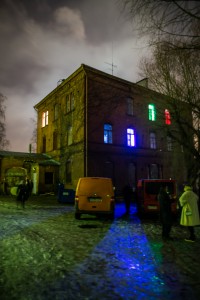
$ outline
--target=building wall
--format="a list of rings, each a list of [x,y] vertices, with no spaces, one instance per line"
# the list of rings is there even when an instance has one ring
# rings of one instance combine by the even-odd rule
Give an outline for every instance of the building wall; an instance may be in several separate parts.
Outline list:
[[[154,164],[158,167],[159,171],[157,175],[161,178],[172,178],[176,179],[180,182],[184,181],[186,177],[184,166],[184,158],[179,145],[174,143],[171,151],[167,150],[167,131],[169,127],[176,130],[174,123],[165,126],[164,109],[172,109],[164,96],[146,88],[107,74],[83,65],[75,72],[60,85],[35,106],[38,112],[38,152],[43,153],[43,138],[46,137],[46,147],[45,152],[61,163],[59,173],[59,181],[64,183],[69,188],[75,188],[78,178],[84,176],[105,176],[112,177],[117,190],[120,192],[123,186],[129,182],[135,186],[138,179],[145,178],[156,175],[150,171],[150,165]],[[104,124],[112,124],[112,144],[104,144]],[[136,141],[135,147],[127,147],[127,128],[134,128]],[[150,121],[148,115],[148,104],[155,104],[156,108],[156,121]],[[150,132],[156,133],[156,149],[150,149]],[[42,127],[42,115],[44,111],[49,111],[48,120],[48,125]],[[128,99],[132,99],[133,105],[133,114],[127,113],[127,103]],[[53,147],[53,133],[57,131],[57,146],[55,150]],[[68,100],[73,94],[73,108],[69,109]],[[58,108],[57,119],[55,119],[55,104]]]
[[[26,178],[16,175],[15,174],[15,169],[19,167],[19,174],[20,172],[20,168],[26,169],[26,177],[33,182],[33,187],[32,194],[38,194],[50,192],[57,192],[58,181],[58,177],[59,169],[57,165],[48,165],[48,163],[45,165],[39,165],[39,161],[31,161],[27,160],[27,155],[26,157],[17,155],[15,156],[7,151],[7,154],[4,158],[3,155],[0,159],[0,163],[1,167],[0,172],[0,194],[4,193],[9,194],[12,186],[18,186],[21,180]],[[46,183],[45,180],[46,175],[44,175],[48,172],[52,172],[53,180],[50,184]],[[12,174],[12,178],[10,178]],[[5,186],[7,187],[5,190]]]

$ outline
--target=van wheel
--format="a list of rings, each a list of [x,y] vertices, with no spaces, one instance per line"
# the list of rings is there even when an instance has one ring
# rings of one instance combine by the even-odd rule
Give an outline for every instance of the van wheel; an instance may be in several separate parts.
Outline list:
[[[79,213],[75,213],[75,219],[78,219],[79,220],[81,216],[81,214]]]

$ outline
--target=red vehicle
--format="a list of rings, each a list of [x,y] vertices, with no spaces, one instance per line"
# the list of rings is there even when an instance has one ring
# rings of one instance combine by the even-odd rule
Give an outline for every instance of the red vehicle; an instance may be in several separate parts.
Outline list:
[[[172,211],[175,215],[177,211],[176,194],[177,196],[177,185],[175,180],[167,179],[142,179],[138,181],[137,188],[137,198],[136,200],[138,213],[139,215],[151,213],[158,213],[159,211],[159,203],[157,199],[157,196],[159,192],[161,186],[167,186],[168,190],[169,193],[174,200],[172,204]]]

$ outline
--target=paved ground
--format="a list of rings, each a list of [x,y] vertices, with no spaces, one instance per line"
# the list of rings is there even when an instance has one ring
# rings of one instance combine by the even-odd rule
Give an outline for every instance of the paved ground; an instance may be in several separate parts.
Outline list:
[[[51,196],[34,197],[28,201],[25,210],[16,207],[14,199],[10,197],[0,197],[0,215],[1,219],[0,236],[0,292],[2,300],[56,299],[61,300],[96,300],[111,299],[115,300],[150,299],[191,299],[200,299],[200,227],[196,227],[197,241],[193,243],[184,242],[184,239],[187,235],[187,231],[176,222],[173,227],[172,234],[174,241],[163,242],[161,238],[161,227],[157,219],[151,220],[140,220],[137,216],[134,205],[129,216],[124,216],[124,205],[119,203],[116,207],[114,222],[104,219],[97,219],[86,215],[80,220],[74,220],[74,205],[59,204],[55,198]]]

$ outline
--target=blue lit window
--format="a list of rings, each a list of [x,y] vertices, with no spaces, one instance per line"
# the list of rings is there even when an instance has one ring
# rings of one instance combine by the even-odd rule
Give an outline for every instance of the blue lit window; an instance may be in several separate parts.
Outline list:
[[[155,121],[156,119],[156,110],[154,105],[153,104],[149,104],[148,107],[148,112],[149,120],[151,121]]]
[[[104,124],[104,143],[112,144],[112,125],[108,124]]]
[[[130,147],[135,147],[135,134],[134,129],[130,128],[128,128],[127,131],[127,145]]]

